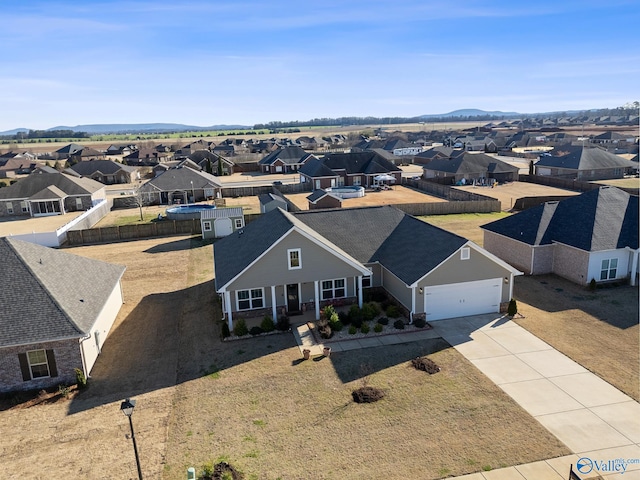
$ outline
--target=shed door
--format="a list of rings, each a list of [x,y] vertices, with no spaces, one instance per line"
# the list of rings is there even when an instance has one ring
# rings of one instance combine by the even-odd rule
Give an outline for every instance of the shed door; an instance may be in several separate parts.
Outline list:
[[[219,218],[214,221],[214,225],[215,235],[216,238],[228,236],[233,232],[232,221],[230,218]]]
[[[499,313],[502,278],[428,287],[425,290],[425,308],[427,321],[488,313]]]

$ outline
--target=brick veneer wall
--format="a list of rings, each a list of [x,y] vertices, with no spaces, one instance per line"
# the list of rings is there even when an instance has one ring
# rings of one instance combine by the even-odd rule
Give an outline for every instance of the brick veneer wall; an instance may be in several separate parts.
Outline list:
[[[589,259],[589,253],[578,249],[560,244],[554,244],[554,251],[553,273],[581,285],[586,285],[591,279],[587,278]]]
[[[79,343],[78,338],[60,341],[2,348],[0,350],[0,392],[42,389],[62,384],[75,384],[75,368],[83,369]],[[28,381],[23,380],[18,354],[40,349],[47,350],[51,348],[54,352],[58,376],[42,378]]]
[[[527,244],[485,230],[484,235],[483,248],[499,258],[527,274],[531,274],[531,251],[532,247]]]

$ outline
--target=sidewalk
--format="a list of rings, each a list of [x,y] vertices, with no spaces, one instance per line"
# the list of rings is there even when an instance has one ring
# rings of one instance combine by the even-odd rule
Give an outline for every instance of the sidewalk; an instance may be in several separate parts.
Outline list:
[[[442,337],[569,448],[575,454],[549,460],[457,477],[461,480],[559,480],[568,478],[570,465],[576,466],[580,458],[605,462],[617,459],[640,459],[640,404],[556,350],[507,318],[490,314],[431,322],[433,330],[404,333],[331,343],[332,352],[342,351]],[[640,480],[640,463],[626,464],[626,473],[610,473],[595,470],[578,472],[582,479],[594,478],[599,474],[606,480]],[[322,353],[323,345],[317,344],[305,324],[294,329],[294,335],[301,350],[307,347],[314,356]]]

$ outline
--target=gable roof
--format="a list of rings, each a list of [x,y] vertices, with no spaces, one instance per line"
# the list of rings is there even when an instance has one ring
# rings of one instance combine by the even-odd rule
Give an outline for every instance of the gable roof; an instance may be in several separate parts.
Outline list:
[[[81,178],[68,175],[59,172],[49,173],[43,169],[36,170],[29,175],[14,184],[4,188],[0,189],[0,199],[14,199],[29,198],[48,187],[54,186],[66,194],[71,196],[78,195],[90,195],[106,186],[90,178]]]
[[[308,160],[299,170],[299,174],[314,178],[329,177],[336,177],[337,173],[327,166],[325,164],[323,160],[313,157]]]
[[[190,190],[192,187],[196,189],[209,188],[220,188],[221,184],[216,177],[203,171],[198,171],[188,167],[179,167],[177,168],[172,168],[160,173],[159,175],[145,183],[142,187],[145,191],[150,187],[154,187],[160,191],[181,190]]]
[[[333,171],[340,170],[345,170],[347,174],[356,174],[360,173],[369,175],[396,172],[400,172],[400,169],[394,164],[376,152],[370,151],[343,153],[332,153],[325,156],[323,160],[324,164]]]
[[[9,238],[0,238],[0,256],[3,260],[3,267],[0,271],[0,283],[5,286],[0,290],[0,302],[3,306],[0,315],[0,346],[20,345],[67,338],[78,338],[88,334],[109,297],[125,271],[125,267],[87,258],[27,242]]]
[[[70,167],[70,169],[79,174],[85,176],[89,176],[97,172],[104,174],[114,174],[122,170],[128,172],[133,172],[137,169],[131,166],[120,164],[111,160],[92,160],[90,161],[79,162]]]
[[[321,189],[316,189],[318,190],[314,190],[311,194],[306,197],[307,200],[314,204],[318,201],[326,196],[336,199],[340,201],[340,203],[342,202],[342,198],[336,195]]]
[[[292,228],[304,229],[311,237],[361,264],[379,262],[407,285],[411,285],[436,267],[467,242],[464,238],[431,225],[389,206],[334,210],[321,210],[287,213],[280,209],[273,210],[247,225],[242,233],[237,233],[224,238],[214,244],[216,286],[218,290],[237,276]],[[425,241],[416,241],[418,237]]]
[[[579,146],[565,146],[555,148],[550,155],[542,156],[535,166],[542,166],[575,170],[590,170],[614,168],[631,168],[636,167],[631,162],[607,151],[596,147],[592,148]]]
[[[293,164],[302,163],[303,159],[311,155],[298,146],[288,146],[286,147],[277,149],[269,154],[258,162],[260,165],[272,165],[277,159],[287,164]]]
[[[602,187],[562,201],[550,202],[529,209],[485,225],[480,228],[535,246],[547,245],[558,242],[587,251],[597,251],[629,247],[633,249],[638,249],[638,198],[614,187]]]
[[[517,173],[519,169],[507,163],[488,155],[482,153],[476,154],[469,153],[462,150],[453,151],[451,158],[434,158],[422,168],[429,170],[438,171],[453,174],[481,174],[486,172],[493,173],[508,173],[510,172]]]

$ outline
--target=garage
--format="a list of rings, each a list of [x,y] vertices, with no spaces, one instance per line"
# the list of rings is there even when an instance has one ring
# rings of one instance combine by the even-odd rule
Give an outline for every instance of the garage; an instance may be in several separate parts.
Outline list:
[[[427,321],[488,313],[499,312],[500,305],[502,278],[493,279],[427,287],[425,291],[425,308]]]

